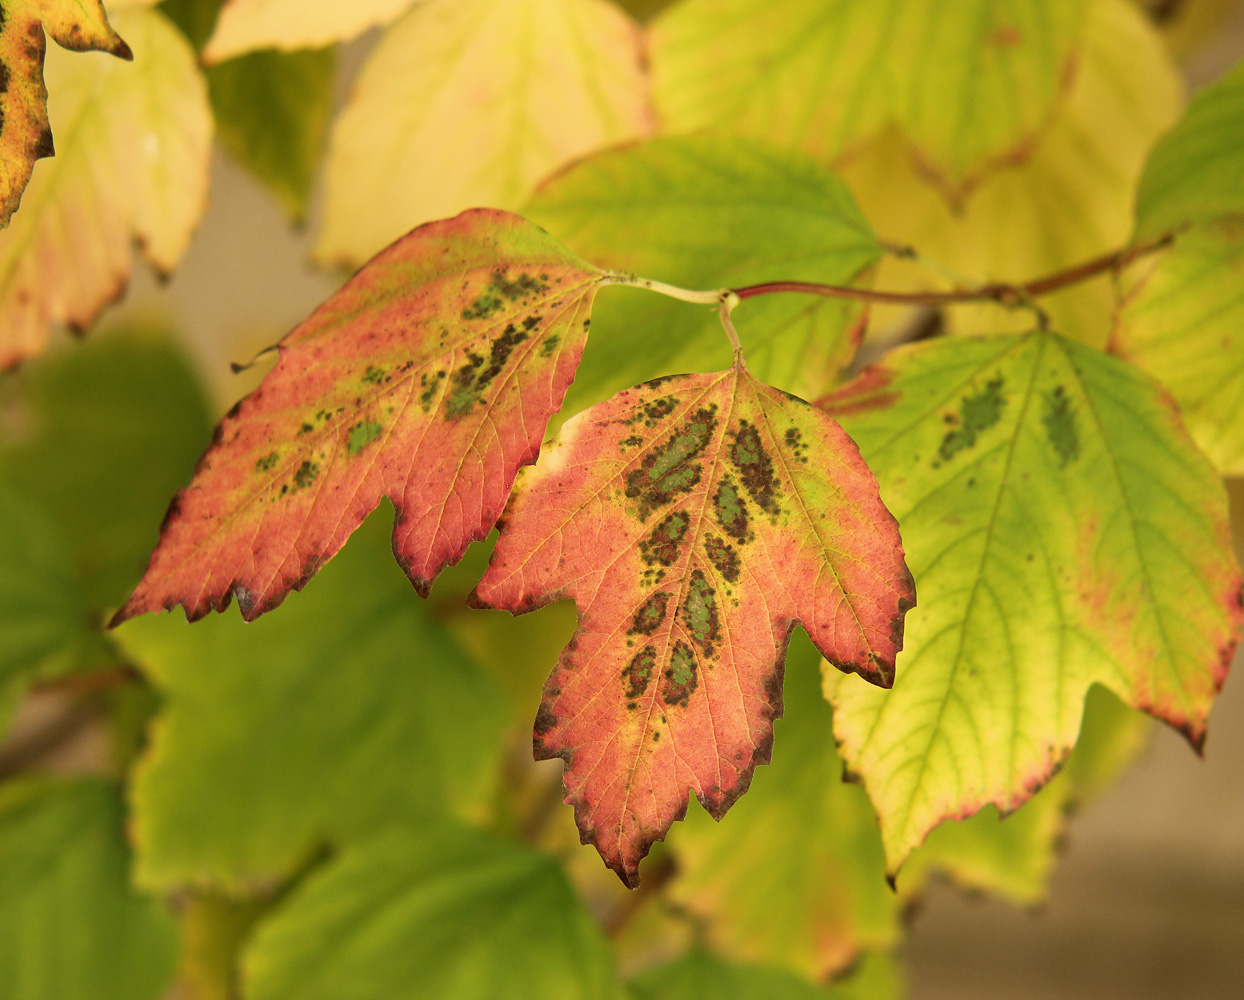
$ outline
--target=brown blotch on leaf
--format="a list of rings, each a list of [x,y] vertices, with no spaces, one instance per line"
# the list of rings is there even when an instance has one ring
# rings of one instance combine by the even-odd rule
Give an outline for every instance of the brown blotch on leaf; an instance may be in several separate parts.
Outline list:
[[[705,540],[705,551],[711,563],[724,580],[730,583],[734,583],[738,581],[740,574],[740,563],[737,553],[732,545],[715,535],[708,535]]]
[[[714,511],[719,524],[727,534],[738,542],[745,543],[749,538],[749,523],[746,501],[740,494],[733,480],[727,477],[720,482],[713,498]]]
[[[767,513],[776,513],[775,493],[781,488],[775,475],[771,457],[763,446],[758,429],[748,421],[740,419],[737,429],[731,432],[732,442],[728,450],[730,460],[748,494]]]
[[[625,687],[625,697],[632,702],[644,694],[655,672],[657,661],[657,651],[650,643],[637,653],[622,671],[621,677]]]
[[[716,643],[720,638],[720,624],[714,589],[709,584],[703,572],[697,569],[691,573],[686,590],[686,596],[680,610],[683,625],[707,658],[713,658]]]
[[[663,518],[653,529],[648,538],[640,541],[639,546],[641,557],[648,566],[659,564],[667,567],[677,560],[680,553],[682,540],[689,526],[690,516],[684,511],[675,511]]]
[[[319,472],[319,468],[317,464],[305,459],[293,476],[293,489],[297,490],[309,487],[317,479]]]
[[[677,705],[685,707],[698,685],[698,662],[694,651],[686,642],[678,641],[674,645],[668,666],[663,673],[663,683],[660,696],[666,705]]]
[[[627,634],[638,634],[649,635],[657,629],[665,619],[670,595],[666,592],[662,591],[652,594],[635,613],[632,625]]]
[[[643,460],[642,465],[627,474],[625,495],[631,499],[640,498],[639,517],[644,520],[657,508],[668,503],[678,495],[689,491],[699,483],[701,473],[700,464],[693,461],[704,449],[712,438],[716,425],[716,406],[699,409],[661,445],[653,449]]]

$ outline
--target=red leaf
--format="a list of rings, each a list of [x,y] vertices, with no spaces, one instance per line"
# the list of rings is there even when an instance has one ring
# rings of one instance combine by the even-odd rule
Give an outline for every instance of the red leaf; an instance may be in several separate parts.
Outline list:
[[[146,575],[111,625],[140,613],[183,605],[190,620],[226,607],[234,592],[247,621],[279,604],[291,589],[299,588],[334,554],[385,494],[397,507],[393,552],[419,591],[425,595],[438,572],[493,527],[519,467],[534,460],[549,419],[556,412],[576,369],[587,334],[591,302],[603,274],[572,255],[536,226],[504,211],[474,210],[416,229],[377,256],[280,344],[280,360],[258,388],[225,416],[188,487],[173,500]]]
[[[736,370],[663,379],[628,390],[576,416],[515,489],[491,566],[477,589],[477,601],[519,612],[568,596],[580,606],[580,625],[546,684],[534,739],[536,758],[563,757],[565,785],[582,834],[629,886],[638,883],[638,863],[685,811],[689,790],[718,819],[747,788],[755,765],[769,761],[773,720],[781,714],[782,668],[791,628],[800,623],[831,663],[889,687],[906,611],[915,601],[896,523],[878,496],[876,481],[845,432],[827,415]]]

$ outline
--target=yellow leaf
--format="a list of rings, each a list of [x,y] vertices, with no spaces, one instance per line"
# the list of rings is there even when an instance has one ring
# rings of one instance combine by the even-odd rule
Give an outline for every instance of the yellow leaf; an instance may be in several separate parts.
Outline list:
[[[0,5],[0,228],[6,225],[17,208],[37,160],[55,154],[47,110],[47,92],[43,76],[46,30],[61,46],[75,51],[102,50],[124,59],[133,58],[127,43],[111,28],[99,0],[4,0]]]
[[[355,37],[371,27],[387,24],[399,16],[415,0],[238,0],[228,0],[221,11],[214,33],[204,49],[204,60],[209,63],[220,62],[249,51],[268,48],[287,50],[321,47]]]
[[[117,15],[116,22],[133,40],[137,58],[131,65],[95,56],[49,55],[50,113],[59,135],[60,153],[36,169],[22,208],[0,236],[0,368],[9,367],[41,351],[53,322],[83,328],[125,287],[132,264],[131,243],[137,239],[148,262],[164,273],[175,267],[204,208],[212,123],[204,84],[188,44],[160,13],[137,9]]]
[[[910,244],[943,269],[941,278],[928,267],[893,259],[882,264],[877,287],[909,289],[947,288],[954,284],[1027,280],[1117,248],[1126,242],[1132,229],[1134,192],[1146,155],[1157,137],[1171,125],[1181,108],[1181,85],[1160,37],[1134,5],[1118,0],[1099,0],[1089,7],[1082,46],[1070,91],[1026,162],[987,177],[956,213],[891,135],[878,141],[842,171],[867,217],[884,239]],[[1108,277],[1041,300],[1061,333],[1097,346],[1105,344],[1114,297]],[[1032,327],[1032,314],[990,305],[954,307],[948,317],[956,333],[994,332]],[[874,330],[894,322],[894,312],[875,311]]]
[[[650,126],[637,24],[607,0],[430,0],[417,6],[391,29],[370,57],[334,129],[327,168],[327,205],[316,254],[326,262],[348,264],[362,261],[417,224],[475,206],[519,208],[540,179],[572,159],[602,147],[646,134]]]

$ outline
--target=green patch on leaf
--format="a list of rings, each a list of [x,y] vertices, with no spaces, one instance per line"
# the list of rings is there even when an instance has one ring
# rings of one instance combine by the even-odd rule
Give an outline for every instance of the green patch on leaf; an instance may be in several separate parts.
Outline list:
[[[357,424],[349,429],[347,441],[347,450],[349,454],[356,455],[363,451],[367,446],[377,440],[382,434],[384,429],[382,425],[371,421],[365,421]]]

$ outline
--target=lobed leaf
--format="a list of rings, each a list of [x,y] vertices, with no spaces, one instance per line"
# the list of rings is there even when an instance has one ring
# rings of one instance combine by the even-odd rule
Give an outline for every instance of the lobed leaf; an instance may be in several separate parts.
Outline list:
[[[627,885],[637,885],[639,861],[685,810],[689,790],[717,818],[747,789],[754,767],[769,760],[773,719],[781,714],[782,663],[791,628],[799,623],[837,666],[888,687],[902,639],[902,616],[915,599],[894,520],[877,497],[874,479],[839,426],[805,403],[761,384],[740,367],[722,373],[664,378],[629,390],[572,418],[511,498],[492,563],[475,591],[482,604],[522,612],[568,596],[580,605],[579,627],[547,682],[535,729],[536,758],[563,757],[565,787],[585,843],[591,842]]]
[[[274,48],[287,51],[322,47],[353,38],[370,28],[388,23],[400,16],[416,0],[354,0],[346,4],[337,0],[225,0],[215,29],[204,50],[204,57],[210,63],[220,62],[254,50]]]
[[[906,656],[893,691],[879,698],[863,685],[826,678],[843,757],[865,784],[880,816],[889,869],[893,872],[935,824],[948,817],[964,817],[990,802],[1009,812],[1047,782],[1074,743],[1089,685],[1101,682],[1128,703],[1167,721],[1200,747],[1211,702],[1222,684],[1241,630],[1241,575],[1232,555],[1224,489],[1206,460],[1192,447],[1167,397],[1141,373],[1097,352],[1047,333],[1024,336],[933,342],[901,350],[825,401],[860,444],[903,528],[924,602],[910,624]]]
[[[194,626],[166,617],[129,622],[116,637],[161,692],[165,706],[134,774],[132,827],[137,848],[136,877],[142,885],[166,891],[193,887],[239,893],[265,888],[292,874],[323,846],[343,847],[393,820],[417,821],[449,813],[472,818],[493,794],[501,732],[509,715],[500,692],[411,593],[387,555],[383,528],[376,520],[314,583],[278,614],[248,626],[234,618],[217,617]]]
[[[128,884],[128,856],[123,827],[123,806],[117,789],[104,782],[90,779],[70,781],[19,781],[0,787],[0,952],[0,976],[7,1000],[156,1000],[171,987],[177,955],[176,925],[161,903],[135,894]]]
[[[1082,5],[1075,0],[969,0],[949,18],[936,0],[776,0],[761,4],[746,0],[685,0],[660,17],[652,27],[654,86],[658,112],[667,129],[680,132],[725,128],[755,138],[800,146],[821,159],[835,159],[891,122],[898,124],[928,175],[956,201],[986,173],[1025,153],[1046,123],[1061,92],[1081,27]]]
[[[876,238],[840,178],[802,153],[726,137],[660,138],[591,157],[545,183],[525,212],[583,256],[611,269],[641,274],[687,288],[739,287],[770,280],[800,280],[856,284],[882,254]],[[611,307],[597,317],[597,336],[586,351],[571,395],[585,404],[657,374],[729,365],[729,348],[715,314],[639,290],[623,289],[610,293]],[[797,394],[815,397],[835,385],[858,345],[866,312],[857,304],[831,298],[777,295],[755,299],[737,318],[751,370],[762,380]]]
[[[114,19],[132,40],[138,56],[131,66],[97,56],[49,55],[50,110],[63,146],[60,155],[38,169],[26,193],[23,209],[0,236],[0,368],[10,367],[42,350],[52,324],[63,323],[84,330],[106,304],[121,295],[130,274],[133,242],[141,243],[143,255],[156,269],[167,274],[176,266],[205,206],[212,123],[205,87],[189,45],[159,12],[137,9],[117,12]]]
[[[322,261],[338,264],[358,263],[414,225],[481,204],[514,210],[526,201],[538,180],[575,158],[605,146],[639,137],[651,130],[637,24],[607,0],[425,0],[395,25],[370,55],[333,130],[327,164],[325,217],[315,250]]]
[[[111,28],[100,0],[5,0],[0,6],[0,133],[0,228],[6,226],[19,205],[37,160],[55,154],[47,107],[48,91],[44,83],[45,29],[61,47],[76,51],[99,50],[129,61],[134,56],[125,41]]]
[[[243,975],[247,1000],[325,1000],[378,996],[435,1000],[621,1000],[609,948],[594,920],[575,896],[557,861],[525,846],[472,830],[447,826],[425,826],[415,830],[395,829],[346,851],[299,887],[260,928],[244,956]]]
[[[1175,245],[1156,258],[1138,261],[1122,275],[1119,287],[1120,302],[1110,347],[1111,352],[1152,374],[1170,389],[1191,435],[1224,475],[1244,474],[1244,281],[1244,219],[1202,224],[1179,236]]]
[[[1155,147],[1147,161],[1136,198],[1136,239],[1151,239],[1192,222],[1205,222],[1226,216],[1244,216],[1244,149],[1239,138],[1244,134],[1244,63],[1195,95],[1183,116]]]
[[[392,549],[417,589],[425,596],[440,568],[459,559],[470,542],[485,537],[500,513],[517,470],[534,459],[549,418],[556,412],[583,350],[591,301],[604,274],[573,256],[539,228],[509,213],[480,209],[418,228],[379,255],[279,344],[280,359],[255,392],[237,404],[221,423],[189,486],[175,497],[146,575],[112,622],[181,604],[191,620],[226,607],[234,593],[247,621],[270,609],[307,581],[387,494],[397,510]]]

